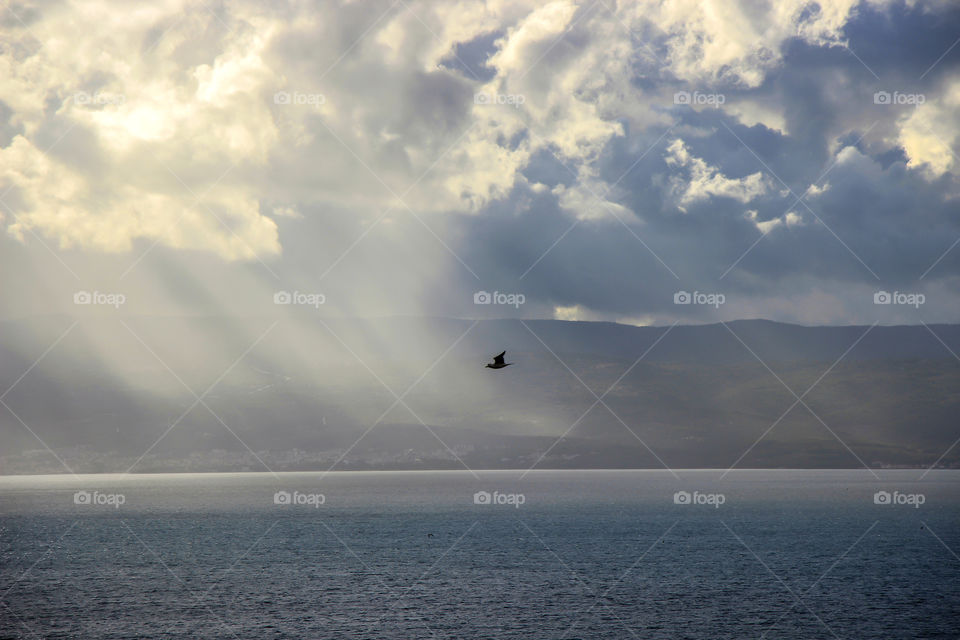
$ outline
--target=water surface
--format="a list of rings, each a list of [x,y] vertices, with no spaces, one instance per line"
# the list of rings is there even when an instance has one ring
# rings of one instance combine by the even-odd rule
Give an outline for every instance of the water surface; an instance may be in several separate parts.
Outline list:
[[[101,638],[957,638],[960,621],[960,472],[881,471],[879,481],[867,471],[792,471],[694,471],[608,471],[507,471],[457,472],[381,472],[38,476],[0,477],[0,637]]]

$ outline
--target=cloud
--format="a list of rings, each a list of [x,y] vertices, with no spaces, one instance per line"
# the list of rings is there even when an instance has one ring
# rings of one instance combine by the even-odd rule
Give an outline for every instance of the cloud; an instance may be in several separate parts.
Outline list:
[[[163,284],[204,264],[195,291],[246,291],[257,278],[317,280],[353,314],[470,315],[469,293],[481,287],[526,293],[525,313],[553,317],[561,308],[584,318],[655,320],[703,316],[671,305],[676,289],[729,292],[725,313],[864,318],[862,307],[843,308],[843,290],[892,283],[937,287],[960,273],[956,209],[960,102],[955,43],[960,14],[950,3],[915,5],[887,2],[705,2],[657,0],[621,5],[550,2],[260,3],[239,1],[207,11],[179,0],[167,0],[131,13],[106,0],[22,10],[28,25],[8,21],[0,64],[0,199],[10,256],[35,250],[35,235],[67,250],[77,272],[104,272],[121,253],[120,273],[147,248],[157,247],[139,267]],[[894,90],[926,97],[919,106],[875,104],[874,93]],[[708,104],[675,104],[678,92],[723,97]],[[251,271],[226,269],[237,260],[251,263]],[[812,301],[803,309],[785,299]]]
[[[769,3],[741,3],[718,0],[664,0],[635,4],[632,17],[638,23],[649,22],[662,36],[662,45],[666,51],[669,71],[675,76],[692,84],[726,82],[753,87],[761,85],[767,72],[782,63],[782,46],[788,39],[797,38],[817,46],[843,45],[843,28],[859,0],[838,0],[813,5],[805,0],[787,0]]]
[[[923,102],[904,115],[900,123],[898,140],[908,158],[908,167],[919,169],[932,179],[936,179],[948,172],[955,172],[957,167],[955,154],[952,149],[956,146],[960,135],[960,75],[945,81],[943,88],[928,97],[922,93]]]
[[[719,169],[710,165],[700,158],[691,155],[684,142],[678,138],[667,147],[666,163],[669,167],[687,169],[687,175],[673,177],[673,190],[678,195],[680,209],[686,211],[685,207],[690,204],[715,197],[729,198],[745,204],[770,191],[773,187],[771,180],[758,171],[740,179],[731,179],[722,174]]]
[[[260,58],[267,36],[252,29],[238,29],[207,64],[177,65],[176,47],[189,45],[199,26],[196,14],[171,28],[154,50],[146,48],[152,30],[181,8],[171,3],[133,14],[117,13],[109,3],[90,2],[83,12],[49,10],[27,28],[18,29],[19,44],[43,41],[15,68],[7,54],[3,63],[16,71],[2,83],[3,94],[11,94],[24,131],[0,152],[4,183],[15,195],[12,207],[15,220],[7,231],[20,240],[27,229],[56,240],[61,248],[77,247],[108,252],[129,251],[137,240],[160,242],[172,248],[209,251],[229,260],[280,254],[276,225],[260,212],[258,196],[249,185],[222,178],[237,164],[262,167],[277,136],[269,110],[258,92],[274,80]],[[211,29],[216,18],[210,14],[204,27]]]
[[[108,188],[51,159],[24,138],[17,136],[9,147],[0,150],[0,163],[4,168],[3,177],[14,190],[14,198],[22,207],[21,213],[13,211],[14,221],[8,227],[8,233],[23,242],[28,229],[35,229],[57,240],[61,248],[82,247],[107,252],[130,251],[134,239],[155,239],[177,249],[210,250],[227,259],[249,259],[257,253],[278,253],[280,249],[275,222],[261,215],[256,201],[218,185],[212,185],[201,197],[175,195],[137,185],[113,185]]]
[[[779,217],[761,221],[756,210],[747,210],[746,216],[756,227],[764,235],[781,226],[791,227],[803,224],[803,217],[795,212],[791,211]]]
[[[584,309],[578,305],[574,305],[572,306],[558,306],[554,308],[553,319],[567,321],[574,321],[583,320]]]

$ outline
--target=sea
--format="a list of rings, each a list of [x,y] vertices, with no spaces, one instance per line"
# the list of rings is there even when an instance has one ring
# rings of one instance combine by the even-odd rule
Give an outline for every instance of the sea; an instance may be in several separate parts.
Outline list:
[[[744,470],[490,471],[63,475],[0,477],[0,638],[315,639],[507,638],[530,639],[639,638],[647,639],[784,638],[960,638],[960,470]]]

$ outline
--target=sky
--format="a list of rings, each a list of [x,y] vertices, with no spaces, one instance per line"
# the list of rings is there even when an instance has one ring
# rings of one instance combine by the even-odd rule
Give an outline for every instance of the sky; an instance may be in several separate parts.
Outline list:
[[[327,316],[419,316],[547,318],[664,325],[758,317],[804,324],[909,324],[958,321],[960,309],[960,5],[948,1],[904,2],[709,1],[447,2],[404,0],[342,2],[8,2],[0,21],[0,319],[21,319],[48,314],[225,315],[248,317],[304,310]]]

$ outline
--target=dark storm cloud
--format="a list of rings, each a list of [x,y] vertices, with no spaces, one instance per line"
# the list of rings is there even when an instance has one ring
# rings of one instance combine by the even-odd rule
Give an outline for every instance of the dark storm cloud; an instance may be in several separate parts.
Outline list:
[[[816,290],[840,292],[846,286],[859,301],[866,289],[925,287],[949,283],[960,271],[960,251],[949,252],[921,281],[921,277],[960,235],[956,181],[952,173],[932,178],[905,166],[906,155],[895,139],[897,128],[913,107],[873,104],[876,90],[924,93],[935,101],[945,82],[956,78],[960,50],[954,49],[921,80],[920,76],[954,43],[960,31],[960,9],[932,12],[900,5],[881,12],[864,7],[845,28],[851,49],[880,77],[878,81],[852,53],[841,47],[816,47],[798,40],[786,42],[783,60],[756,89],[718,87],[712,90],[725,94],[728,104],[750,99],[781,107],[786,131],[741,123],[728,109],[668,108],[676,129],[656,144],[666,127],[633,129],[607,143],[598,162],[601,177],[608,185],[623,177],[607,198],[630,209],[626,222],[680,278],[675,278],[622,224],[612,218],[582,221],[570,230],[579,212],[562,209],[556,196],[518,188],[507,203],[497,203],[464,223],[469,244],[461,248],[468,263],[502,287],[518,287],[532,299],[550,305],[579,305],[615,316],[685,313],[672,304],[671,292],[680,289],[720,290],[733,299],[758,299],[809,295]],[[668,184],[676,172],[665,161],[667,143],[681,137],[690,152],[733,181],[761,171],[773,187],[748,203],[717,195],[693,203],[680,212]],[[571,175],[550,152],[540,150],[522,171],[527,180],[548,185],[570,184]],[[761,233],[745,213],[756,210],[756,222],[780,219],[791,211],[800,217],[799,225],[779,224],[740,260]],[[850,318],[862,312],[862,306],[851,301]],[[805,193],[814,182],[824,193]],[[951,303],[942,309],[947,316],[956,312]],[[518,276],[538,262],[522,280]]]

